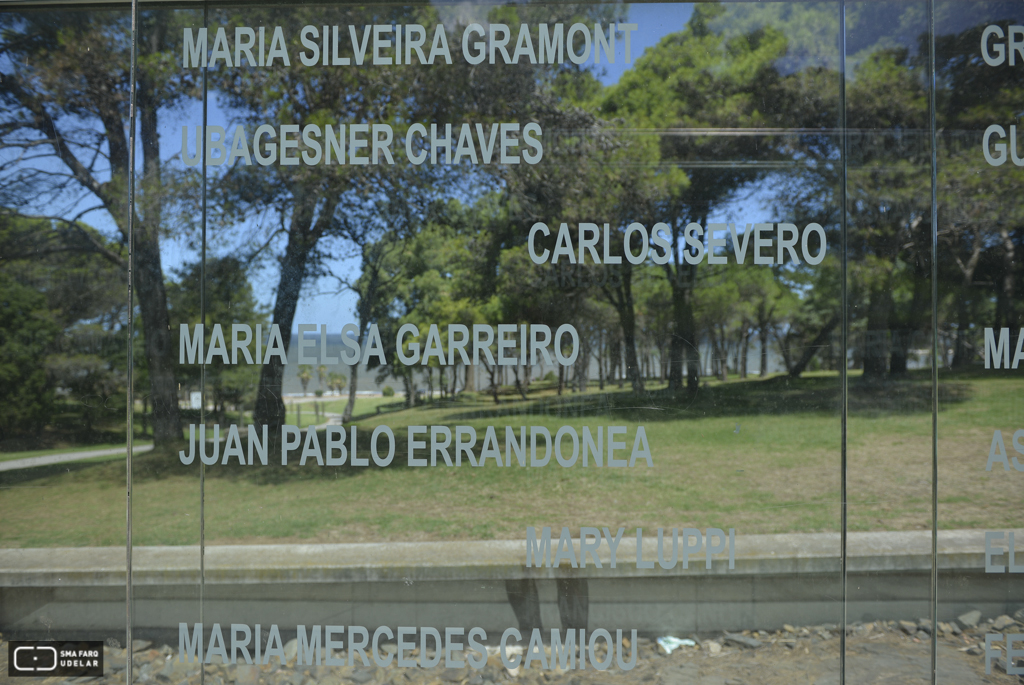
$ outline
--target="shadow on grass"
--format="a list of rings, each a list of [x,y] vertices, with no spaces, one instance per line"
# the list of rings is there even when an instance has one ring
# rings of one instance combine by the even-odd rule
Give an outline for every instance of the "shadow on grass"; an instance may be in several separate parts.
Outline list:
[[[628,390],[580,395],[550,396],[495,405],[479,404],[472,408],[451,404],[451,409],[461,409],[445,416],[446,422],[493,419],[535,415],[585,418],[603,416],[613,419],[646,421],[691,420],[713,417],[745,417],[761,415],[783,416],[793,414],[839,415],[841,396],[838,376],[820,376],[795,379],[782,376],[761,380],[749,380],[711,385],[705,384],[695,392],[674,393],[667,390],[650,391],[637,395]],[[897,380],[870,381],[851,379],[849,386],[849,415],[866,417],[898,414],[926,413],[931,411],[931,387],[928,378],[909,375]],[[949,405],[968,401],[974,394],[969,382],[946,382],[939,385],[940,404]]]
[[[56,413],[49,418],[51,424],[44,429],[27,436],[11,438],[0,441],[0,454],[19,452],[29,452],[58,449],[63,445],[68,445],[68,451],[87,450],[95,446],[123,443],[125,436],[125,429],[123,424],[108,428],[94,428],[90,431],[78,426],[68,429],[64,428],[65,415]],[[119,416],[124,417],[123,407]]]
[[[115,473],[120,475],[119,482],[124,483],[125,479],[125,467],[123,459],[111,462],[68,462],[0,472],[0,489],[22,486],[29,484],[36,486],[42,485],[37,481],[49,481],[58,479],[82,482],[89,481],[117,481]]]

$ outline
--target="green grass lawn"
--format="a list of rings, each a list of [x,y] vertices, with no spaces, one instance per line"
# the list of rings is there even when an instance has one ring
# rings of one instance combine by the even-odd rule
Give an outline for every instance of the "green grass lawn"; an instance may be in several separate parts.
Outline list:
[[[317,421],[317,415],[314,409],[314,402],[320,405],[321,411],[325,413],[336,423],[336,419],[330,415],[342,415],[347,404],[347,396],[341,399],[336,396],[331,396],[320,398],[312,396],[301,398],[287,398],[286,403],[286,423],[303,426],[324,424],[329,419],[322,417]],[[388,406],[403,402],[401,397],[357,397],[353,414],[355,418],[378,413],[378,406],[384,412]]]
[[[311,425],[321,425],[328,422],[337,423],[337,418],[342,414],[347,403],[347,396],[340,399],[335,395],[319,398],[311,393],[305,397],[289,397],[285,399],[286,423],[303,427]],[[402,397],[357,397],[353,414],[356,419],[368,415],[377,415],[379,406],[384,411],[391,411],[395,405],[402,403]],[[227,423],[238,422],[245,426],[252,422],[253,415],[251,410],[242,412],[226,411]],[[325,416],[319,416],[313,404],[317,404]],[[207,423],[213,423],[212,411],[207,414]]]
[[[782,377],[706,383],[695,396],[673,397],[657,387],[640,396],[613,386],[559,397],[549,390],[530,394],[526,402],[510,392],[497,404],[487,395],[465,393],[458,400],[377,414],[377,405],[392,405],[401,398],[359,398],[355,412],[360,456],[367,456],[372,428],[385,423],[396,433],[396,459],[391,467],[319,467],[313,460],[300,467],[295,453],[286,468],[272,451],[269,466],[214,465],[205,469],[207,543],[492,539],[522,539],[526,526],[586,526],[735,528],[738,534],[838,531],[840,512],[840,444],[839,383],[836,374],[817,373],[795,381]],[[930,528],[931,438],[930,387],[925,373],[903,381],[871,386],[851,375],[848,435],[849,521],[852,530],[910,530]],[[1012,457],[1012,431],[1024,426],[1024,383],[1004,374],[942,377],[939,429],[940,526],[996,530],[1024,525],[1024,474],[984,471],[994,428],[1002,429]],[[627,443],[631,446],[637,425],[645,425],[655,468],[562,468],[553,462],[544,468],[484,466],[413,468],[406,466],[406,432],[409,425],[474,426],[481,442],[486,426],[494,425],[504,453],[504,426],[543,425],[553,434],[561,426],[627,425]],[[124,537],[124,466],[119,462],[0,473],[1,546],[122,545]],[[176,451],[160,450],[135,458],[133,536],[139,545],[196,544],[199,533],[199,466],[181,466]],[[341,414],[344,401],[326,397],[326,412]],[[312,404],[302,404],[303,424],[313,423]]]

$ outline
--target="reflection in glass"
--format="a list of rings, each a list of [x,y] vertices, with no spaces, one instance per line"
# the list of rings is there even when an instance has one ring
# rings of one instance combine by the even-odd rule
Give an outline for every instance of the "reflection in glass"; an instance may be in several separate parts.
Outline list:
[[[4,570],[48,568],[57,578],[1,590],[4,634],[122,638],[121,562],[127,343],[135,358],[131,616],[139,643],[132,672],[111,642],[110,679],[390,682],[396,678],[473,682],[591,677],[672,682],[837,682],[841,677],[928,683],[934,634],[941,681],[1006,677],[1022,591],[1013,573],[985,572],[986,544],[1008,561],[1022,495],[1014,464],[1019,229],[1015,5],[938,3],[931,37],[926,3],[326,6],[178,9],[142,4],[138,34],[136,205],[127,207],[130,19],[122,10],[3,14],[0,289],[3,293],[0,422]],[[939,607],[931,625],[931,401],[939,392]],[[937,49],[938,149],[929,144],[930,41]],[[134,212],[134,303],[125,302],[128,211]],[[86,600],[47,600],[69,588],[65,567],[78,569]],[[417,669],[406,668],[403,626],[414,630]],[[384,646],[367,657],[359,642],[377,635]],[[502,634],[522,652],[502,660]],[[211,656],[204,670],[180,656]]]

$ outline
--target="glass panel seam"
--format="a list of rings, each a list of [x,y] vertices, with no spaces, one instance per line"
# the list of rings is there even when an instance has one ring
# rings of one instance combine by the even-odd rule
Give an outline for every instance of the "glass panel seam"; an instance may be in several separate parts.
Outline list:
[[[130,93],[128,168],[127,172],[128,209],[127,304],[128,315],[127,336],[126,448],[126,651],[127,657],[126,682],[132,682],[133,603],[132,530],[132,477],[134,394],[134,366],[133,349],[134,315],[133,286],[134,268],[135,164],[137,107],[137,74],[138,0],[132,0],[131,6],[130,67],[129,89]]]
[[[841,348],[842,352],[841,375],[841,458],[840,469],[841,491],[840,577],[841,591],[841,619],[839,661],[839,684],[845,685],[846,679],[848,548],[848,508],[847,504],[848,476],[847,434],[848,428],[848,379],[847,364],[849,344],[848,301],[848,252],[847,187],[848,138],[846,109],[846,0],[839,0],[839,117],[840,139],[840,220],[841,242]]]
[[[209,67],[205,66],[202,71],[202,158],[201,171],[202,175],[201,218],[200,291],[200,322],[206,322],[206,296],[207,218],[207,154],[208,92],[208,75]],[[205,462],[200,458],[200,503],[199,520],[200,526],[199,559],[200,566],[199,581],[199,624],[205,625],[204,609],[205,604]],[[203,358],[200,370],[200,385],[201,397],[200,424],[205,426],[207,390],[206,376],[207,366]],[[204,2],[203,11],[203,28],[208,29],[208,7]],[[205,685],[205,668],[200,666],[200,685]]]
[[[937,509],[938,499],[938,460],[937,437],[938,402],[938,315],[937,264],[938,258],[937,235],[937,170],[936,93],[935,0],[927,0],[929,53],[928,57],[929,99],[928,109],[930,145],[930,212],[931,216],[930,235],[932,261],[931,266],[931,323],[932,331],[931,342],[932,448],[932,476],[931,489],[932,531],[930,597],[931,630],[930,639],[931,663],[931,681],[933,685],[937,683],[938,616],[937,611],[938,579],[937,551],[938,523]]]

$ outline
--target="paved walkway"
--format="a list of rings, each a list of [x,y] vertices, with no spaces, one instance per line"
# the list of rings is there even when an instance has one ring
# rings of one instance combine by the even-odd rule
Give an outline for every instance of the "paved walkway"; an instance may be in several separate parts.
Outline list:
[[[87,459],[94,457],[115,455],[125,453],[125,447],[107,449],[61,453],[0,462],[0,472],[4,471],[22,469]],[[153,444],[136,447],[133,454],[139,454],[153,450]]]

